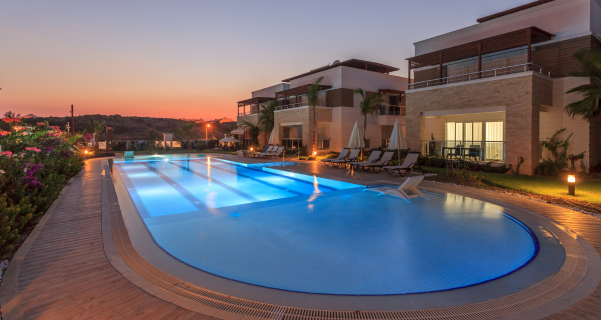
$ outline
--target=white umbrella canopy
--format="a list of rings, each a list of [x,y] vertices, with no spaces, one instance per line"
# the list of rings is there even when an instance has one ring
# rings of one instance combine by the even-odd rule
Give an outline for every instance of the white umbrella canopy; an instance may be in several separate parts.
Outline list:
[[[239,142],[239,140],[234,138],[228,137],[224,138],[219,140],[219,141],[224,143],[235,142]]]
[[[348,146],[350,148],[363,148],[364,146],[364,141],[361,130],[360,130],[356,121],[352,132],[351,135]]]
[[[392,132],[390,139],[389,146],[388,144],[388,149],[402,149],[403,147],[402,135],[402,131],[398,121],[398,119],[396,119]]]
[[[270,135],[268,142],[268,144],[274,145],[278,145],[279,144],[278,129],[277,131],[275,125]]]

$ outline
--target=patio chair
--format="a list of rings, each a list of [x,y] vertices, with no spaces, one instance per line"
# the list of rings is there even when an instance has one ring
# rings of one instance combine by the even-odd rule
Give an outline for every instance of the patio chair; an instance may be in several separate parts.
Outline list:
[[[389,175],[393,175],[395,171],[399,171],[398,172],[400,176],[404,176],[410,172],[413,171],[413,168],[417,162],[420,155],[420,152],[409,152],[402,165],[396,166],[387,166],[383,167]]]
[[[470,158],[479,159],[480,157],[481,150],[479,145],[470,145],[468,157],[469,156]]]
[[[375,151],[372,151],[369,157],[366,161],[362,162],[358,162],[351,164],[351,167],[356,170],[357,168],[358,170],[358,165],[376,163],[382,152],[383,151],[377,150],[373,150]]]
[[[329,162],[332,164],[338,167],[346,166],[349,162],[353,162],[357,161],[357,159],[361,150],[358,148],[354,148],[351,152],[349,156],[345,159],[337,160],[333,160]]]
[[[349,150],[349,148],[345,148],[343,149],[342,149],[339,155],[336,159],[323,159],[321,160],[327,167],[332,161],[337,160],[343,160],[347,157]]]
[[[134,151],[125,151],[124,154],[124,158],[125,160],[129,160],[134,158]]]
[[[357,167],[360,167],[364,169],[362,170],[368,171],[371,169],[376,173],[380,171],[383,167],[389,164],[393,156],[395,151],[386,151],[382,157],[379,161],[375,163],[363,164],[356,164]]]
[[[419,197],[417,196],[426,197],[421,191],[416,188],[421,183],[424,178],[423,174],[422,176],[409,177],[398,189],[394,190],[388,190],[383,193],[387,194],[400,197],[407,199],[414,197]]]

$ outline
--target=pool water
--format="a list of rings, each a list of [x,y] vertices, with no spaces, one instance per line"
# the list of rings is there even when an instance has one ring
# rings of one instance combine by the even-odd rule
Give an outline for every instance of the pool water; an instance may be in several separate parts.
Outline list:
[[[441,195],[428,193],[426,198],[413,198],[409,201],[367,190],[363,186],[284,171],[275,168],[238,164],[210,158],[184,159],[168,158],[162,161],[137,160],[128,162],[116,161],[115,165],[141,217],[158,245],[176,258],[194,267],[218,276],[264,287],[301,292],[346,295],[378,295],[429,292],[470,286],[504,276],[522,267],[533,259],[538,249],[536,237],[523,224],[502,212],[502,208],[491,204],[451,194]]]

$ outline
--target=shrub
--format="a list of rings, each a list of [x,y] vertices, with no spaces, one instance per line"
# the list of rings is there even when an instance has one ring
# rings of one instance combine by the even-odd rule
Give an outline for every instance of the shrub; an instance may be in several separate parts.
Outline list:
[[[27,128],[10,132],[4,131],[0,132],[0,145],[2,149],[0,156],[0,254],[6,254],[12,250],[12,243],[18,239],[18,234],[22,232],[27,228],[35,226],[43,214],[57,197],[69,178],[78,173],[83,168],[83,159],[78,149],[72,145],[79,142],[80,136],[68,136],[64,134],[57,128],[50,127],[45,123],[38,123],[37,125]]]
[[[200,144],[199,143],[196,149],[200,152],[201,152],[206,149],[207,149],[207,145],[203,143]]]

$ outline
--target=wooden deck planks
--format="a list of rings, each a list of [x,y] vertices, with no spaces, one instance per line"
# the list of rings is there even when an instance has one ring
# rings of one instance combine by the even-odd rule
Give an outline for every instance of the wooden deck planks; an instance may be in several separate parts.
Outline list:
[[[159,299],[149,294],[132,284],[112,267],[104,253],[104,246],[102,237],[101,202],[101,160],[93,160],[86,164],[84,173],[74,180],[63,197],[26,256],[18,278],[22,310],[28,319],[162,319],[215,319],[208,316],[196,313]]]

